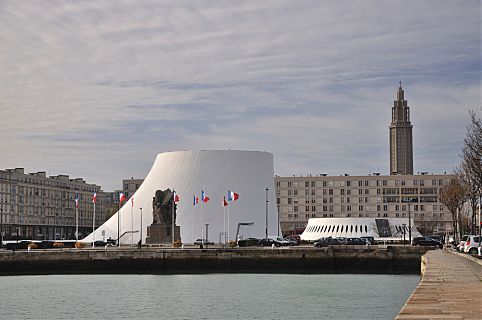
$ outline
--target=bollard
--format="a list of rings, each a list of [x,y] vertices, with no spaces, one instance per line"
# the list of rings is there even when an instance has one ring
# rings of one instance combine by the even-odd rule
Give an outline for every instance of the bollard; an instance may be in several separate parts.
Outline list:
[[[276,249],[275,248],[275,244],[272,244],[272,250]]]

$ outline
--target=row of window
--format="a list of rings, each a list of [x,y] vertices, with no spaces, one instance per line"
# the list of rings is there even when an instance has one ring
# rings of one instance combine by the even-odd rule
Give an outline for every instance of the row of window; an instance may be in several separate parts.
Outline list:
[[[429,180],[419,179],[412,180],[394,180],[394,186],[406,186],[410,185],[415,186],[423,186],[430,181],[432,186],[442,186],[448,183],[448,179],[433,179]],[[295,181],[287,181],[286,185],[288,188],[295,187],[305,188],[326,187],[332,187],[335,185],[334,181],[321,181],[304,181],[299,182]],[[345,181],[340,181],[340,186],[345,187],[343,186],[351,187],[353,182],[355,186],[361,187],[378,186],[389,186],[388,180],[363,180],[355,181],[347,180]],[[282,185],[282,181],[276,181],[276,186],[280,189]],[[285,186],[284,182],[282,186]]]

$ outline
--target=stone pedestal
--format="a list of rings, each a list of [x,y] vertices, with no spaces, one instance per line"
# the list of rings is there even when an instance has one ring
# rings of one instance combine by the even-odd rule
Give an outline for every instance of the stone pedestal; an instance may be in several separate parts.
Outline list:
[[[147,227],[147,233],[146,244],[163,244],[172,242],[172,237],[171,232],[172,226],[161,223],[156,223]],[[174,237],[175,241],[180,239],[180,227],[175,225],[175,230]]]

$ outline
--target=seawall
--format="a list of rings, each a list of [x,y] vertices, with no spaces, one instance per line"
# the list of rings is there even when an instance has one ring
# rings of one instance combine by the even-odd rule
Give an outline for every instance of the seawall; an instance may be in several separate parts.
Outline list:
[[[418,247],[389,246],[385,248],[376,247],[338,246],[326,248],[296,247],[275,248],[191,249],[151,248],[138,250],[131,248],[83,249],[67,249],[20,251],[13,252],[4,250],[0,251],[0,275],[32,274],[89,273],[150,273],[154,274],[227,272],[304,273],[411,273],[416,274],[420,273],[421,256],[426,252],[428,248]]]

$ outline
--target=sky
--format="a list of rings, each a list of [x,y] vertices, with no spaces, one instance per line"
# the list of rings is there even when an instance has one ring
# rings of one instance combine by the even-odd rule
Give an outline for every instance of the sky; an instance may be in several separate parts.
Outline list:
[[[450,173],[459,162],[470,109],[481,115],[481,4],[479,0],[453,1],[444,0],[388,1],[279,1],[107,1],[30,1],[2,0],[0,6],[0,169],[22,167],[28,172],[46,171],[49,175],[68,174],[102,186],[105,191],[122,188],[122,178],[145,178],[158,153],[179,150],[217,150],[230,149],[267,151],[274,154],[275,174],[282,176],[326,173],[330,175],[366,175],[372,172],[389,173],[389,128],[392,106],[400,80],[410,107],[413,128],[414,172]]]

